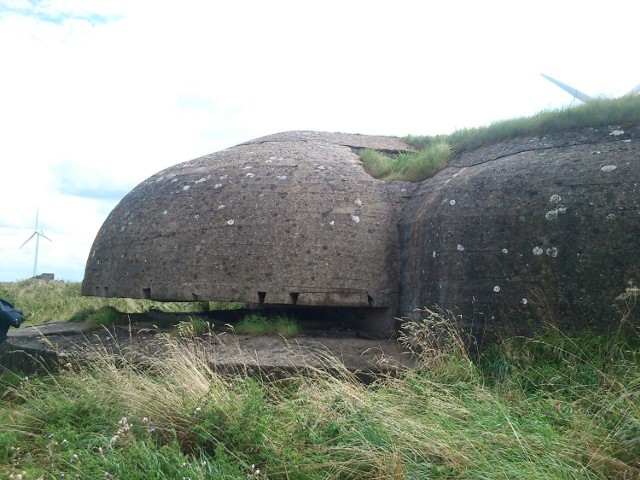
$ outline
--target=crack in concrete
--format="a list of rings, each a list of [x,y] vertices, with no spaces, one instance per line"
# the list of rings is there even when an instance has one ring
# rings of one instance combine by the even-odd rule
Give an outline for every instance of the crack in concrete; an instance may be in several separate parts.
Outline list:
[[[552,146],[524,149],[499,155],[479,162],[466,164],[463,166],[447,165],[456,168],[474,167],[505,158],[529,152],[544,151],[571,147],[581,145],[609,144],[623,141],[624,140],[632,140],[640,138],[635,136],[623,139],[618,138],[610,140],[606,139],[601,139],[590,141],[575,141]],[[468,154],[473,151],[460,153],[458,158],[463,155]],[[479,147],[480,148],[484,148],[489,146]]]

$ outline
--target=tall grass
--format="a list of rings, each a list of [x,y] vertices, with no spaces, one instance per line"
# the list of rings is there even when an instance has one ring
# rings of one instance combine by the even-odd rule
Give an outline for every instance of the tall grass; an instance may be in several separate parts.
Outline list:
[[[417,149],[416,153],[404,153],[399,155],[388,157],[379,152],[366,149],[360,152],[360,157],[367,172],[376,178],[387,180],[419,181],[432,176],[445,166],[453,155],[521,136],[537,135],[580,128],[613,125],[630,126],[640,124],[640,95],[609,99],[597,99],[586,104],[574,107],[540,112],[530,117],[523,117],[497,122],[485,127],[458,130],[448,135],[426,136],[406,136],[403,140]]]
[[[448,139],[456,153],[472,150],[484,145],[489,145],[520,136],[535,135],[572,130],[577,128],[617,125],[630,126],[640,124],[640,96],[632,96],[613,99],[597,99],[585,104],[579,105],[574,107],[540,112],[530,117],[523,117],[497,122],[486,127],[459,130],[449,135]]]
[[[403,342],[417,355],[419,367],[379,377],[374,383],[364,385],[335,358],[326,356],[324,368],[311,366],[287,376],[247,376],[241,366],[235,372],[220,371],[208,361],[206,338],[160,335],[156,348],[130,355],[125,350],[115,357],[109,348],[99,348],[72,360],[60,374],[29,378],[6,372],[0,385],[0,477],[25,473],[24,478],[126,478],[397,479],[424,478],[547,479],[551,478],[584,479],[639,478],[640,469],[640,347],[637,337],[617,335],[568,337],[552,330],[533,339],[509,338],[477,357],[468,354],[468,341],[447,313],[424,310],[422,321],[405,326]]]

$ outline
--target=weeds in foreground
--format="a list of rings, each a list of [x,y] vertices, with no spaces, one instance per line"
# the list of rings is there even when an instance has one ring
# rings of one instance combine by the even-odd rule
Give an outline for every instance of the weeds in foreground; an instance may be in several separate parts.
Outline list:
[[[433,372],[437,372],[453,367],[458,368],[463,367],[470,378],[474,376],[474,367],[469,348],[473,341],[471,334],[464,331],[460,325],[460,319],[450,311],[438,309],[425,308],[414,311],[420,316],[418,321],[406,321],[402,323],[398,337],[399,341],[405,348],[418,362],[422,368],[426,368]],[[458,370],[456,374],[459,378],[462,375],[462,371]]]
[[[180,322],[176,325],[175,334],[180,337],[191,338],[197,337],[211,332],[212,326],[206,319],[198,316],[189,316],[189,321]]]
[[[417,355],[419,367],[381,376],[372,384],[363,384],[336,359],[326,356],[322,368],[311,364],[302,371],[271,377],[264,372],[249,378],[241,366],[235,371],[219,371],[207,361],[206,338],[161,335],[154,355],[148,351],[114,357],[110,348],[94,348],[89,356],[72,359],[62,372],[33,378],[5,372],[0,381],[0,477],[49,478],[239,478],[285,479],[460,478],[594,479],[637,478],[640,474],[640,347],[637,337],[588,334],[572,338],[552,330],[535,338],[508,338],[474,359],[467,351],[467,339],[456,326],[456,319],[443,312],[424,309],[422,321],[405,326],[403,342]]]

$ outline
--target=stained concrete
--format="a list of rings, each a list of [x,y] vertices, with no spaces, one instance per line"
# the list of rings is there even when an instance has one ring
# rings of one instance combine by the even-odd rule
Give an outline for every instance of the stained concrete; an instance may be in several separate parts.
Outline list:
[[[467,323],[475,322],[478,330],[530,333],[541,322],[551,322],[564,329],[596,328],[600,329],[617,328],[621,314],[616,298],[640,279],[640,129],[613,126],[518,139],[478,149],[455,158],[448,168],[422,183],[405,210],[400,226],[403,253],[401,310],[406,313],[421,306],[436,304],[446,309],[453,309]]]
[[[238,335],[217,331],[213,331],[208,335],[198,337],[199,353],[219,373],[283,374],[303,371],[307,369],[331,369],[340,365],[364,379],[382,373],[391,373],[415,365],[412,357],[394,340],[378,340],[361,338],[348,333],[339,336],[329,336],[316,331],[288,339],[277,336],[256,336]],[[158,328],[150,324],[139,323],[128,326],[96,327],[80,322],[54,322],[54,323],[11,330],[6,342],[0,345],[0,366],[13,371],[31,372],[42,371],[54,371],[68,363],[91,360],[96,353],[103,356],[125,357],[135,363],[149,355],[162,355],[167,346],[167,336],[174,335],[172,342],[177,342],[175,328]],[[194,342],[194,338],[188,338],[186,342]]]
[[[97,235],[88,259],[83,285],[83,294],[108,297],[144,298],[163,301],[234,301],[272,305],[372,307],[374,328],[386,335],[391,329],[399,298],[400,262],[397,223],[414,185],[400,182],[389,184],[371,177],[365,172],[357,154],[358,149],[369,147],[390,152],[411,151],[411,147],[394,138],[314,132],[289,132],[263,138],[171,167],[151,177],[128,194],[111,213]]]
[[[637,285],[640,275],[640,127],[612,126],[512,139],[462,154],[432,178],[416,184],[377,181],[366,174],[356,152],[368,146],[391,154],[412,149],[395,138],[312,132],[287,132],[266,137],[163,170],[138,186],[113,210],[98,234],[88,259],[83,287],[84,295],[180,301],[239,301],[264,305],[361,307],[370,310],[370,329],[385,336],[392,330],[394,315],[410,316],[416,308],[437,306],[455,311],[466,324],[477,324],[477,330],[530,332],[545,321],[564,327],[611,328],[621,318],[616,297]]]

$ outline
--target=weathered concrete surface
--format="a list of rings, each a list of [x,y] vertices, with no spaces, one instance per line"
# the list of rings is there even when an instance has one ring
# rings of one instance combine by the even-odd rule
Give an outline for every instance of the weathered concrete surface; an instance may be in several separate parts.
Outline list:
[[[464,154],[436,176],[423,182],[406,208],[400,226],[403,253],[401,310],[406,313],[415,308],[434,304],[457,311],[466,322],[475,322],[478,329],[528,331],[539,321],[553,321],[563,328],[606,328],[621,319],[615,298],[640,280],[640,128],[603,127],[559,134],[512,140]]]
[[[417,184],[377,181],[364,172],[356,150],[367,147],[393,153],[411,149],[397,139],[333,133],[289,132],[269,136],[166,169],[139,185],[115,208],[99,232],[88,259],[82,294],[178,301],[209,300],[274,305],[363,307],[372,314],[367,317],[373,333],[389,334],[394,314],[409,315],[416,308],[436,306],[457,311],[467,323],[476,323],[479,329],[530,332],[536,323],[552,321],[563,327],[608,328],[620,319],[615,298],[640,281],[640,129],[613,126],[516,139],[464,153],[434,177]]]
[[[202,356],[219,372],[294,372],[306,369],[335,367],[336,360],[350,371],[366,375],[393,371],[413,365],[413,361],[397,341],[364,339],[353,336],[332,337],[308,334],[286,340],[276,336],[260,336],[254,337],[216,332],[209,336],[199,337]],[[0,345],[0,365],[10,370],[29,372],[41,370],[54,370],[68,362],[81,358],[91,359],[92,354],[126,356],[134,361],[147,355],[161,354],[166,344],[166,336],[173,330],[167,329],[131,327],[92,327],[84,323],[56,322],[49,324],[12,330],[6,342]]]
[[[289,132],[263,138],[171,167],[151,177],[128,194],[112,212],[97,235],[87,263],[83,286],[83,295],[179,301],[238,301],[255,303],[363,307],[376,307],[388,310],[383,330],[388,330],[398,305],[400,272],[397,221],[414,185],[396,182],[389,184],[372,178],[364,170],[356,152],[360,148],[369,147],[389,151],[412,150],[409,146],[394,138],[311,132]]]

